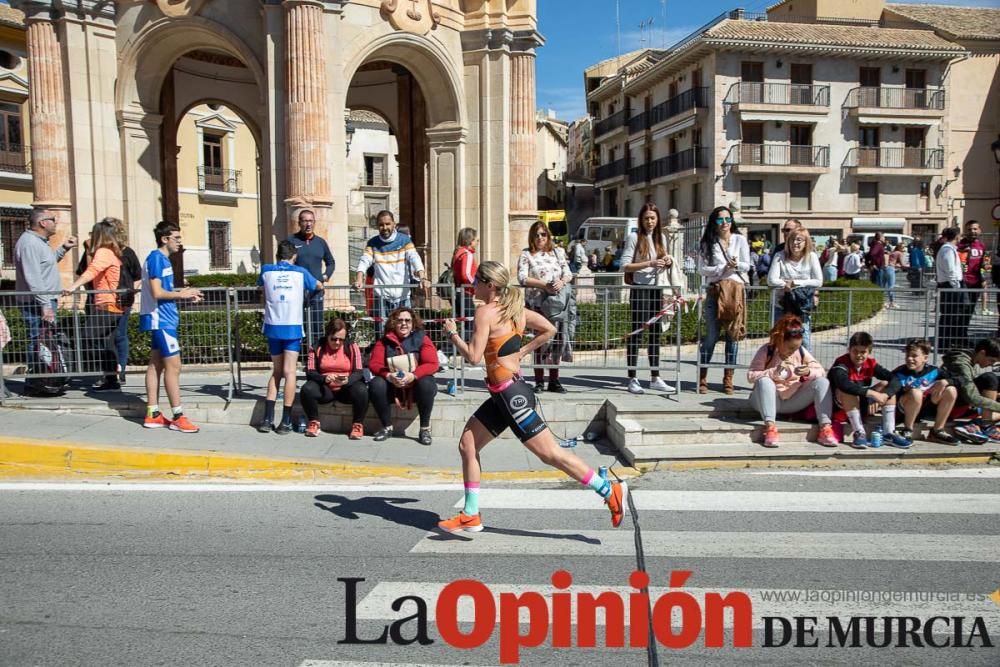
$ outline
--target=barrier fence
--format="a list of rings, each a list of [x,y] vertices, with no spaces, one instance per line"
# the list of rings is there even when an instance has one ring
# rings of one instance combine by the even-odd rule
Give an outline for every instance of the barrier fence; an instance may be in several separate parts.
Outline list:
[[[722,338],[716,346],[711,363],[703,364],[698,351],[706,335],[704,295],[683,297],[669,289],[603,283],[611,278],[597,275],[593,284],[581,280],[574,286],[575,314],[553,318],[558,331],[547,353],[521,361],[528,378],[534,369],[611,370],[624,381],[627,370],[636,370],[643,379],[650,366],[646,355],[651,343],[659,355],[660,376],[679,387],[682,364],[719,368],[730,366],[745,369],[766,339],[774,318],[773,289],[757,286],[747,288],[747,336],[738,346],[735,360],[727,364]],[[867,331],[874,338],[876,356],[885,367],[903,364],[903,349],[909,340],[922,337],[933,343],[935,363],[940,350],[970,346],[972,342],[997,333],[998,290],[854,287],[820,287],[818,304],[811,318],[810,351],[827,367],[846,350],[847,339],[856,331]],[[138,302],[125,314],[103,312],[91,303],[95,293],[47,294],[57,305],[57,326],[46,329],[37,310],[23,308],[18,301],[35,295],[27,293],[0,292],[0,306],[10,327],[11,339],[0,351],[0,395],[7,380],[114,376],[123,357],[134,371],[148,363],[151,337],[139,330]],[[267,342],[262,332],[263,308],[261,292],[255,287],[203,288],[201,301],[176,301],[180,312],[179,336],[184,367],[225,373],[227,401],[244,389],[243,370],[270,368]],[[410,286],[366,286],[361,292],[345,285],[325,288],[321,311],[308,308],[303,317],[306,343],[320,339],[325,322],[340,316],[352,326],[352,337],[364,350],[374,343],[384,327],[384,317],[395,304],[385,302],[399,290],[409,294],[411,306],[424,323],[424,330],[443,356],[441,373],[463,388],[471,372],[444,334],[443,321],[458,314],[459,331],[466,341],[471,336],[472,302],[464,289],[434,284],[427,292]],[[62,355],[62,366],[51,366],[52,350]],[[41,333],[44,345],[33,344],[33,328]]]

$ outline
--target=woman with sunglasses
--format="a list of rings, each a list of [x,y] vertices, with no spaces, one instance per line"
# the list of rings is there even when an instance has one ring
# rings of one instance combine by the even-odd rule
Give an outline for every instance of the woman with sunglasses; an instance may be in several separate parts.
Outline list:
[[[335,318],[327,323],[323,340],[308,354],[306,372],[307,380],[300,391],[300,401],[308,419],[305,435],[309,437],[318,437],[320,430],[319,405],[336,402],[352,405],[352,423],[349,439],[360,440],[364,435],[363,423],[369,400],[368,388],[365,384],[361,351],[357,344],[349,340],[350,331],[349,326],[343,319]]]
[[[545,223],[538,221],[532,225],[529,231],[528,248],[522,251],[518,263],[517,274],[520,285],[526,288],[524,298],[529,309],[542,314],[542,304],[548,296],[559,295],[563,289],[568,289],[572,276],[565,253],[562,248],[555,247],[549,230]],[[540,392],[544,390],[544,369],[540,367],[547,360],[550,365],[548,391],[558,393],[566,393],[566,389],[560,384],[558,364],[561,356],[562,342],[558,327],[553,341],[544,349],[536,348],[534,359],[535,367],[535,391]]]
[[[746,378],[753,387],[750,398],[751,406],[760,413],[765,423],[763,446],[771,449],[779,446],[779,435],[775,420],[778,414],[791,414],[799,412],[813,405],[820,425],[817,438],[818,444],[830,447],[838,445],[831,425],[832,399],[829,381],[825,376],[825,370],[802,345],[804,329],[801,319],[794,315],[784,315],[771,329],[769,343],[759,349],[751,362]]]
[[[706,335],[702,339],[700,351],[699,393],[708,393],[707,365],[711,362],[716,344],[722,332],[722,324],[726,323],[725,346],[724,392],[729,395],[734,393],[733,378],[739,338],[734,323],[745,325],[746,298],[745,294],[746,276],[752,267],[748,241],[735,229],[732,211],[727,207],[721,206],[712,210],[700,241],[699,272],[707,281],[707,292],[703,307],[703,312],[707,327]],[[724,312],[735,319],[720,320]]]
[[[439,529],[448,533],[478,532],[484,529],[479,510],[479,493],[481,472],[480,451],[492,440],[510,428],[526,448],[547,464],[557,468],[598,493],[605,501],[611,512],[613,528],[620,525],[628,489],[625,483],[610,482],[598,474],[570,450],[561,448],[546,423],[535,409],[537,398],[520,373],[520,360],[546,344],[555,335],[555,326],[540,314],[525,308],[524,296],[520,289],[509,285],[510,273],[499,262],[487,261],[480,265],[475,281],[476,298],[484,303],[476,309],[472,341],[467,343],[460,339],[454,320],[445,321],[444,330],[464,358],[471,364],[485,363],[487,385],[490,395],[465,425],[459,444],[465,488],[465,500],[462,512],[450,519],[439,522]],[[530,342],[522,343],[526,328],[537,333]]]
[[[384,441],[393,435],[391,403],[409,406],[416,401],[419,417],[418,443],[428,446],[432,444],[430,422],[437,388],[434,375],[440,367],[437,350],[430,338],[423,330],[423,322],[409,306],[403,306],[392,311],[387,319],[386,332],[373,348],[368,366],[373,376],[369,385],[369,396],[383,427],[372,437],[376,441]]]

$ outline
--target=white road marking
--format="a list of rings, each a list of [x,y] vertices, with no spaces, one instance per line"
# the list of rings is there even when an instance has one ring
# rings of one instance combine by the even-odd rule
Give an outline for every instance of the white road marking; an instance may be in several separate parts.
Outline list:
[[[1000,535],[923,535],[895,533],[746,532],[642,531],[643,550],[647,557],[796,559],[811,559],[898,561],[950,561],[994,563],[1000,553]],[[470,539],[461,539],[430,533],[410,550],[414,553],[519,555],[565,555],[622,556],[635,554],[634,538],[631,530],[527,530],[505,535],[502,528],[494,532],[488,527]]]
[[[171,493],[205,492],[250,493],[281,492],[367,493],[375,492],[463,491],[463,485],[454,483],[398,485],[381,484],[359,485],[277,483],[279,484],[238,482],[230,483],[188,483],[168,482],[156,483],[112,482],[108,483],[86,482],[59,483],[55,482],[0,482],[0,491],[93,492],[158,492]]]
[[[936,616],[963,616],[969,619],[966,630],[971,629],[971,617],[982,616],[991,635],[1000,628],[1000,607],[987,598],[987,593],[947,593],[888,591],[859,591],[775,589],[712,589],[694,588],[674,589],[650,587],[650,598],[653,603],[669,590],[681,590],[694,596],[704,610],[705,594],[714,592],[724,596],[731,592],[744,592],[750,597],[753,609],[753,628],[762,628],[764,616],[812,616],[821,619],[828,616],[840,617],[845,625],[849,617],[911,616],[926,619]],[[413,612],[413,603],[405,603],[400,612],[392,612],[392,601],[404,596],[415,595],[427,601],[428,619],[436,619],[437,600],[446,583],[422,582],[380,582],[357,605],[357,618],[365,620],[394,620]],[[574,585],[561,591],[572,594],[571,623],[576,624],[579,592],[594,595],[611,591],[622,597],[626,625],[628,625],[629,596],[637,590],[627,587]],[[556,589],[548,585],[518,585],[483,582],[491,591],[499,620],[499,597],[501,593],[521,594],[535,592],[543,595],[551,613],[551,596]],[[457,618],[459,622],[473,622],[478,618],[472,597],[463,596],[457,602]],[[675,607],[672,622],[673,628],[681,625],[681,610]],[[732,613],[724,614],[724,627],[732,627]],[[598,609],[597,625],[605,625],[603,610]],[[528,622],[527,611],[522,609],[519,621]],[[666,575],[658,581],[654,574],[651,583],[665,583]],[[950,629],[941,629],[941,633],[951,633]],[[844,599],[853,594],[856,599]]]
[[[1000,465],[981,468],[954,468],[932,469],[893,468],[883,469],[845,470],[825,470],[751,471],[752,475],[765,475],[823,477],[874,478],[994,478],[1000,478]]]
[[[346,661],[307,660],[301,663],[299,667],[460,667],[456,665],[432,664],[402,663],[370,662]],[[467,667],[487,667],[485,666],[469,666],[468,663],[462,663]]]
[[[986,494],[817,492],[734,491],[685,491],[639,490],[632,493],[638,511],[784,512],[853,513],[1000,514],[1000,495]],[[591,490],[481,489],[479,505],[483,509],[587,510],[602,507],[602,500]],[[461,498],[453,507],[463,507]]]

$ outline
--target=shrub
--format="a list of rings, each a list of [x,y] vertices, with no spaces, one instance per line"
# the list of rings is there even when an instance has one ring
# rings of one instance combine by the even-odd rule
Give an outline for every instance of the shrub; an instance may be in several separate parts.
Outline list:
[[[187,286],[199,288],[208,287],[253,287],[257,285],[258,273],[214,273],[210,274],[194,275],[185,277],[185,282]]]

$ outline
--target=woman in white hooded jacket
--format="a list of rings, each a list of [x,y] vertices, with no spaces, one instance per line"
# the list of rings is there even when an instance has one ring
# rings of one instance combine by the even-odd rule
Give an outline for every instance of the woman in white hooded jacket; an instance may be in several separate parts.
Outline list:
[[[811,287],[818,290],[823,284],[822,270],[819,259],[814,251],[811,239],[807,230],[801,227],[792,231],[787,238],[785,248],[777,253],[772,261],[768,275],[768,286],[772,288],[773,322],[777,322],[785,313],[782,303],[784,296],[801,287]],[[790,312],[801,319],[803,328],[802,347],[811,351],[811,312]]]

